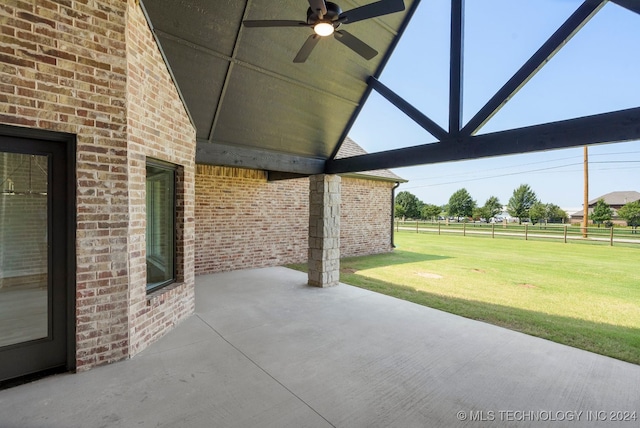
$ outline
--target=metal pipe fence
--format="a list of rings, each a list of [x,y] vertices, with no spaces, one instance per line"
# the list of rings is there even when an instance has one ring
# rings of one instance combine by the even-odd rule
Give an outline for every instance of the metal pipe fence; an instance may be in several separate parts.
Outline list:
[[[640,244],[640,229],[633,229],[629,227],[616,226],[612,227],[588,227],[585,235],[584,230],[580,225],[560,224],[546,224],[542,223],[532,224],[502,223],[480,223],[445,221],[432,222],[426,221],[407,221],[395,220],[395,231],[406,230],[418,233],[451,234],[483,236],[493,238],[505,238],[529,240],[542,239],[558,240],[566,243],[570,241],[582,241],[596,243],[604,243],[612,246],[616,244]]]

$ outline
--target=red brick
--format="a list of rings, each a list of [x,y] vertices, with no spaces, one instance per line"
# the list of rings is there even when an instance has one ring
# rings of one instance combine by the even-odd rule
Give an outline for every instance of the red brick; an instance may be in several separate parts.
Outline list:
[[[22,67],[35,68],[35,61],[30,60],[11,55],[0,54],[0,61],[7,64],[11,64]]]
[[[52,28],[56,28],[56,22],[52,20],[44,18],[40,16],[24,11],[19,11],[15,14],[18,18],[32,23],[45,25]]]

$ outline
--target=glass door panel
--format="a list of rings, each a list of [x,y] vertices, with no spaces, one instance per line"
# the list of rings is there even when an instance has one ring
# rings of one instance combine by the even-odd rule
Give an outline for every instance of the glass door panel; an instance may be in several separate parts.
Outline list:
[[[45,338],[50,335],[49,258],[49,221],[48,172],[49,156],[29,154],[0,152],[0,348]]]
[[[71,150],[67,151],[74,142],[71,136],[50,140],[31,136],[3,135],[3,131],[21,135],[43,134],[43,138],[51,135],[37,131],[21,131],[0,127],[0,388],[24,377],[43,372],[62,370],[72,367],[73,330],[71,321],[70,299],[74,297],[72,261],[73,257],[73,207],[69,196],[73,195],[74,168],[69,163]]]

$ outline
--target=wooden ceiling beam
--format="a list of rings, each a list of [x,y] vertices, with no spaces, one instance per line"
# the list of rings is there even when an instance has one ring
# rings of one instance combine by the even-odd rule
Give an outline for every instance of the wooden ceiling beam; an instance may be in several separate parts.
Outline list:
[[[447,162],[566,148],[601,143],[607,143],[640,140],[640,107],[629,109],[555,122],[486,134],[463,137],[417,146],[327,161],[324,173],[334,174]]]

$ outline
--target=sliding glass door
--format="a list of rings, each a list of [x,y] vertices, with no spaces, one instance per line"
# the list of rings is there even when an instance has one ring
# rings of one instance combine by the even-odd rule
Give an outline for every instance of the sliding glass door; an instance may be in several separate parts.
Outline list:
[[[67,365],[67,337],[68,333],[66,255],[67,238],[66,229],[66,166],[64,145],[60,143],[9,137],[0,137],[0,382],[37,372]]]

